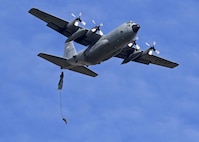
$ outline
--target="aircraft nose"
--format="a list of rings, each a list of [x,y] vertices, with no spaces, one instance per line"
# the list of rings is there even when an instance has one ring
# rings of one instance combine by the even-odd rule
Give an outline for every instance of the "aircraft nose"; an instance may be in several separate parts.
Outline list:
[[[134,25],[133,24],[132,28],[135,33],[137,33],[140,27],[140,25],[138,24]]]

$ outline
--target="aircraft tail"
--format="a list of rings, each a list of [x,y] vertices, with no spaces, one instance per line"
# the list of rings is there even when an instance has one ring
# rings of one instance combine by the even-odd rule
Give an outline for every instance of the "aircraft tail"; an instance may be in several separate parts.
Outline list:
[[[72,41],[68,41],[70,42],[65,42],[64,53],[64,58],[68,59],[78,54],[77,53],[77,52]]]
[[[39,53],[41,54],[38,54],[38,56],[50,62],[59,66],[63,69],[67,69],[73,71],[84,74],[89,76],[96,77],[97,75],[96,73],[84,66],[74,66],[70,64],[66,58],[56,56],[43,53]]]

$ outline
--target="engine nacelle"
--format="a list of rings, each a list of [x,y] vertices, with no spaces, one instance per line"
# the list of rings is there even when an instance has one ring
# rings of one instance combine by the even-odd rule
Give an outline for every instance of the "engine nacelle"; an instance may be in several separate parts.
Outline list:
[[[68,42],[73,40],[77,40],[76,39],[82,36],[86,33],[86,30],[84,29],[79,28],[76,32],[71,35],[66,41]]]
[[[125,64],[131,61],[136,60],[141,54],[142,56],[142,51],[135,51],[129,55],[128,58],[124,59],[122,63],[123,64]]]
[[[75,26],[76,20],[72,20],[74,21],[70,21],[67,25],[66,28],[71,29],[77,26]]]
[[[93,29],[89,30],[88,31],[86,34],[87,37],[93,37],[91,36],[97,33],[95,32],[94,32],[91,30]]]
[[[157,54],[160,54],[160,52],[156,49],[153,47],[151,47],[149,48],[144,51],[143,51],[142,55],[147,55],[145,54],[152,55],[153,53],[154,50]]]

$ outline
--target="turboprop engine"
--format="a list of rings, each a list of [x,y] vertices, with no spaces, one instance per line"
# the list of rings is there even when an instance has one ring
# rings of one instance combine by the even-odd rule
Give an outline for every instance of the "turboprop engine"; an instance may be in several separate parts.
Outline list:
[[[76,32],[71,35],[66,41],[67,42],[74,40],[75,40],[80,37],[84,35],[86,32],[86,30],[81,28],[79,28]]]

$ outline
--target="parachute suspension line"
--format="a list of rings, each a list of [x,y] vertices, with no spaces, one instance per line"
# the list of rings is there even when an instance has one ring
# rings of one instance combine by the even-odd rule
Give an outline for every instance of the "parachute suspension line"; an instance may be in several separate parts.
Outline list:
[[[63,115],[62,102],[62,95],[60,90],[60,110],[62,119],[67,125],[67,120],[66,119]]]
[[[61,91],[60,92],[60,107],[61,117],[63,118],[62,106],[62,102]]]
[[[67,125],[67,120],[66,119],[63,115],[62,104],[62,97],[61,90],[62,92],[63,83],[64,73],[62,72],[60,76],[60,79],[58,85],[58,89],[60,93],[59,92],[60,96],[60,110],[62,119]]]

